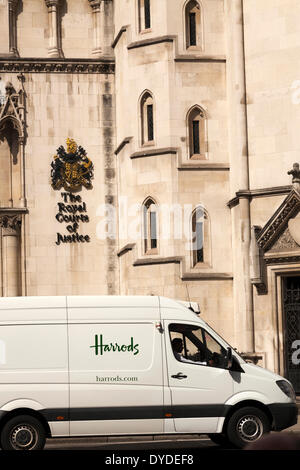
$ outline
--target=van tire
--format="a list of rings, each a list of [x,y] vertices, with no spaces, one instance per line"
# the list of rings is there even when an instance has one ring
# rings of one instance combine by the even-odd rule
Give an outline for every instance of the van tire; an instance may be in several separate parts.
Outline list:
[[[46,436],[44,427],[38,419],[32,416],[26,415],[19,415],[21,416],[16,416],[9,420],[3,427],[0,440],[2,450],[42,450],[45,444]]]
[[[244,407],[233,413],[228,422],[227,429],[227,434],[228,438],[232,444],[239,448],[243,448],[249,444],[259,440],[264,434],[270,432],[270,422],[266,414],[260,409],[253,407]]]

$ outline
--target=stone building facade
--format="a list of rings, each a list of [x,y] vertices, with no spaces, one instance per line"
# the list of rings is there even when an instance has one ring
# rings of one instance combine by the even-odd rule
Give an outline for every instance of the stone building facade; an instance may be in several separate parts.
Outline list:
[[[300,4],[291,0],[0,0],[0,157],[1,295],[129,294],[158,295],[196,301],[200,304],[203,317],[239,350],[266,367],[290,378],[300,393],[300,305],[299,168],[295,163],[299,161],[300,79],[299,72]]]

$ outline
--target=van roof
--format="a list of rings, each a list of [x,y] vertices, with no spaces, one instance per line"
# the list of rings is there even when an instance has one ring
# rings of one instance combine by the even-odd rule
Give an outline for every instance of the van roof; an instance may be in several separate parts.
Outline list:
[[[172,308],[182,308],[183,304],[187,308],[187,303],[183,301],[177,301],[166,297],[150,296],[116,296],[105,295],[101,296],[91,295],[73,295],[71,296],[38,296],[16,297],[4,297],[0,298],[0,311],[13,309],[44,308],[63,308],[67,306],[70,308],[83,307],[159,307],[157,306]]]
[[[112,321],[118,321],[125,318],[129,320],[143,319],[144,320],[160,320],[159,305],[164,309],[163,318],[177,320],[178,319],[195,320],[195,313],[188,309],[184,302],[178,301],[164,297],[152,296],[86,296],[44,296],[22,297],[6,297],[0,298],[0,324],[4,324],[53,323],[51,322],[65,323],[67,319],[67,314],[66,307],[68,307],[68,315],[69,321],[89,322],[99,320],[99,311],[101,308],[101,319],[109,319]]]

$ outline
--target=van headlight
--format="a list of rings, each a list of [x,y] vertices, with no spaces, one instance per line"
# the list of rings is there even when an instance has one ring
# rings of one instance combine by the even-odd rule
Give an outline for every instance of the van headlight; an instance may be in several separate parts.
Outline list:
[[[281,390],[290,398],[294,401],[296,401],[296,397],[295,392],[293,388],[290,383],[284,380],[278,380],[280,381],[276,381],[276,383]]]

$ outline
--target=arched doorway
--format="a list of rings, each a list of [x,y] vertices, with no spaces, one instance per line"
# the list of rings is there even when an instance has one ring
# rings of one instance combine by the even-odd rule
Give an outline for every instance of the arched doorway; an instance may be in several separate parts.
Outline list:
[[[284,357],[285,377],[292,383],[297,394],[300,394],[300,274],[298,275],[289,275],[282,277],[282,293],[283,315],[283,335]]]

